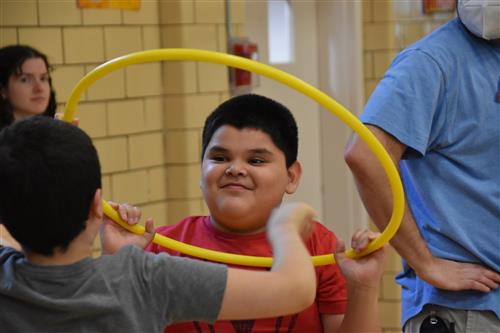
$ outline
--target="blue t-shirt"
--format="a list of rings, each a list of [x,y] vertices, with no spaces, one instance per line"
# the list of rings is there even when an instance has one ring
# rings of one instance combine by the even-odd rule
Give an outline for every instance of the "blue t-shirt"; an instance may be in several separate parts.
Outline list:
[[[408,147],[400,164],[401,174],[408,202],[419,229],[434,256],[461,262],[478,263],[500,273],[500,102],[498,97],[500,86],[500,46],[491,44],[468,33],[458,19],[454,19],[400,53],[395,59],[371,97],[361,117],[363,122],[382,128]],[[431,303],[458,309],[491,310],[500,318],[500,289],[487,293],[472,291],[454,292],[437,289],[417,277],[412,269],[403,262],[403,271],[396,280],[402,285],[403,323],[421,311],[423,305]]]

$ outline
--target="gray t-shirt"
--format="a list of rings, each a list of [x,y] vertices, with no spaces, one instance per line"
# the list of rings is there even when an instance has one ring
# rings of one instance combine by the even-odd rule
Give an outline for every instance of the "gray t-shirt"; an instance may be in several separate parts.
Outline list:
[[[0,331],[5,332],[162,332],[166,325],[176,322],[197,320],[211,322],[217,318],[221,305],[227,278],[227,268],[221,265],[163,254],[154,255],[132,246],[127,246],[111,256],[102,256],[96,259],[88,258],[74,264],[58,266],[40,266],[29,263],[21,253],[7,247],[0,247]]]

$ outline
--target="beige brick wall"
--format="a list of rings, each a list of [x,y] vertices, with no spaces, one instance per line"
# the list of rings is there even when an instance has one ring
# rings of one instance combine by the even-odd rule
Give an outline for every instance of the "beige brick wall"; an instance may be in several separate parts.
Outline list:
[[[423,1],[407,0],[363,0],[363,31],[365,96],[369,97],[384,74],[396,54],[404,48],[422,37],[450,19],[454,14],[447,13],[424,15],[421,8]],[[390,247],[390,254],[381,283],[379,299],[381,324],[385,333],[401,332],[400,323],[401,312],[400,307],[400,288],[394,281],[394,277],[401,269],[401,259],[394,249]]]
[[[97,81],[82,96],[77,112],[82,128],[92,137],[100,155],[103,174],[103,191],[105,199],[136,204],[142,208],[144,215],[154,217],[157,225],[172,223],[187,215],[207,213],[199,188],[201,129],[205,118],[213,108],[228,97],[227,70],[225,66],[194,62],[177,61],[138,64],[114,72]],[[107,60],[133,52],[158,48],[194,48],[225,52],[227,39],[225,27],[224,0],[152,0],[142,1],[140,11],[109,9],[78,9],[75,1],[47,0],[0,0],[0,46],[19,43],[33,46],[47,54],[54,68],[53,79],[61,112],[73,88],[84,75]],[[231,6],[234,31],[242,31],[244,16],[244,2],[236,1]]]

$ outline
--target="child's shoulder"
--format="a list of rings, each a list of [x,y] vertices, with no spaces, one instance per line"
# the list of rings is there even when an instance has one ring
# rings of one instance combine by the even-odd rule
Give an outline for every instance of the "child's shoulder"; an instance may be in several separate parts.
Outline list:
[[[321,223],[317,221],[313,221],[313,230],[311,235],[308,239],[307,243],[310,250],[314,250],[315,254],[324,254],[318,252],[331,251],[336,249],[337,238],[333,231],[329,230],[326,226]]]
[[[336,238],[336,236],[334,232],[326,227],[325,225],[320,222],[315,220],[314,222],[313,220],[314,232],[315,233],[316,233],[319,235],[324,235],[331,236],[335,238]]]

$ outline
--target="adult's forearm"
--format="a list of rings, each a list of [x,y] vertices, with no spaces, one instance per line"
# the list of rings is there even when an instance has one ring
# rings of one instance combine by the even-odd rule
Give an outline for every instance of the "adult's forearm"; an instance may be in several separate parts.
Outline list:
[[[380,230],[384,230],[387,226],[390,220],[392,214],[393,202],[392,192],[386,175],[378,160],[365,143],[360,140],[359,137],[355,137],[346,148],[345,159],[353,174],[359,194],[371,218]],[[416,225],[410,210],[407,204],[405,204],[405,210],[401,225],[396,234],[392,239],[391,243],[402,257],[414,268],[427,260],[432,259],[432,256]],[[397,168],[406,147],[400,143],[395,139],[376,127],[369,126],[370,129],[384,146],[388,152]]]
[[[401,225],[394,237],[391,239],[391,243],[397,251],[415,271],[417,275],[428,283],[438,288],[448,290],[475,290],[487,292],[497,287],[500,282],[500,275],[480,265],[468,263],[461,263],[434,257],[430,251],[417,226],[407,204]],[[381,230],[386,228],[391,216],[393,199],[389,184],[383,170],[374,156],[360,140],[353,140],[346,150],[346,160],[356,180],[358,190],[366,208],[373,221]],[[404,147],[391,137],[383,134],[380,130],[371,128],[386,148],[398,167]]]
[[[369,214],[374,223],[380,230],[384,230],[387,226],[391,218],[393,203],[392,193],[388,184],[377,180],[384,179],[384,174],[375,175],[358,177],[355,175],[358,191]],[[419,265],[431,259],[432,255],[420,233],[407,204],[405,204],[405,210],[401,224],[397,232],[391,240],[390,243],[396,250],[408,263],[413,269],[418,269]]]

